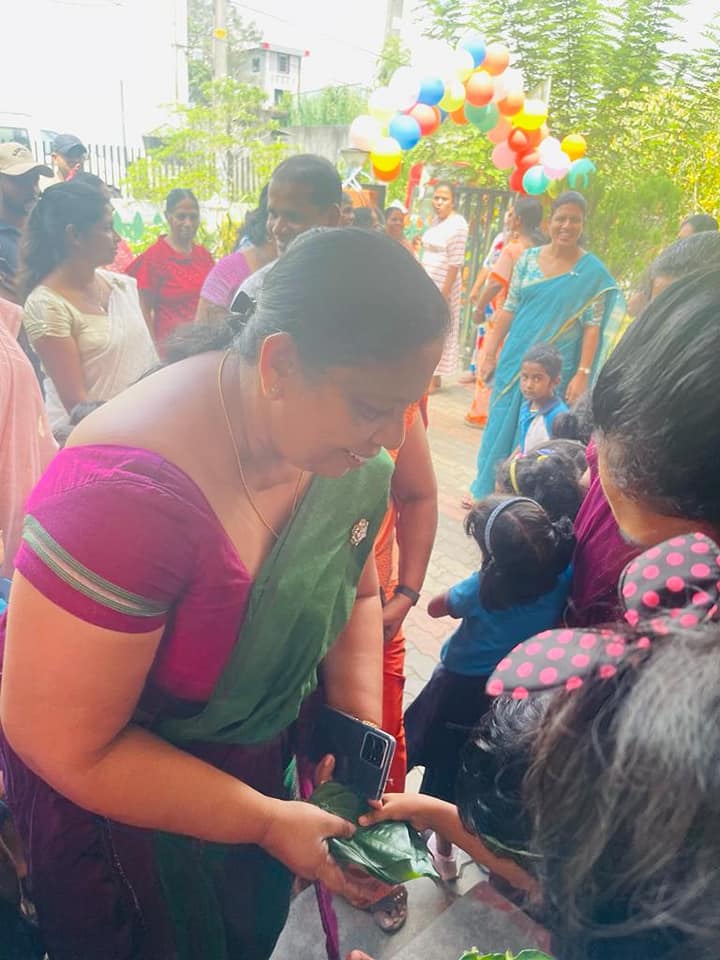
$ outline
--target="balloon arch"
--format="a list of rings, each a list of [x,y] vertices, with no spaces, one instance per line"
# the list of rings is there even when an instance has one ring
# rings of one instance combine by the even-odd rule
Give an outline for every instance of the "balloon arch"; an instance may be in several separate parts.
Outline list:
[[[454,51],[447,51],[442,67],[435,73],[426,74],[412,66],[397,68],[388,85],[375,90],[368,100],[368,112],[355,118],[350,128],[350,146],[369,154],[373,176],[380,182],[390,183],[400,175],[403,155],[414,148],[423,137],[431,136],[443,123],[470,124],[485,134],[494,146],[491,156],[495,168],[509,172],[508,188],[520,194],[540,195],[546,192],[552,183],[566,178],[571,189],[584,189],[597,168],[586,155],[587,143],[580,133],[570,133],[561,140],[549,134],[547,103],[527,95],[521,70],[510,67],[510,50],[501,43],[486,44],[482,36],[472,35],[462,40]]]

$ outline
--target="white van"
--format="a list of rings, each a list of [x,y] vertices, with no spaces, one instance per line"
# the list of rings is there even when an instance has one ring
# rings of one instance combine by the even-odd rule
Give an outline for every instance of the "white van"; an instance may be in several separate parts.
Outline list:
[[[32,150],[39,161],[51,164],[52,143],[57,135],[56,131],[40,127],[30,114],[0,111],[0,143],[11,142],[19,142]]]

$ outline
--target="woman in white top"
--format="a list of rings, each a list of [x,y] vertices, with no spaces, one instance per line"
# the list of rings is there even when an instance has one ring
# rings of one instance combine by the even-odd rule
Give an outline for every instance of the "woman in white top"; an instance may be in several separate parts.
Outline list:
[[[142,313],[135,280],[98,268],[114,259],[117,238],[112,225],[112,210],[103,193],[84,184],[70,182],[48,188],[39,199],[28,220],[22,251],[22,286],[27,297],[23,321],[30,340],[39,355],[46,373],[45,388],[48,413],[53,431],[67,427],[72,409],[80,403],[108,401],[142,376],[158,359]]]
[[[468,225],[464,217],[454,211],[454,189],[449,183],[441,182],[436,185],[432,201],[435,217],[422,239],[422,266],[440,289],[450,307],[452,326],[445,342],[444,350],[433,379],[433,388],[439,388],[442,375],[453,375],[457,370],[459,355],[459,335],[462,280],[462,271],[468,234]]]

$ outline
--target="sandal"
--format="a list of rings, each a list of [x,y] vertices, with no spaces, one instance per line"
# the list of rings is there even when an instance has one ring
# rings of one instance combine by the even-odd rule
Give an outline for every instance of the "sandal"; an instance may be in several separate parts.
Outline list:
[[[405,925],[407,918],[407,891],[405,886],[399,885],[394,888],[392,892],[366,908],[367,912],[371,913],[375,922],[380,929],[387,934],[395,933]]]

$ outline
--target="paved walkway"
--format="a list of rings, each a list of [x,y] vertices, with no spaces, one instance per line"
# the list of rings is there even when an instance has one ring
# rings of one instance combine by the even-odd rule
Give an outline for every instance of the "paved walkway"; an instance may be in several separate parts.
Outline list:
[[[465,424],[464,418],[471,401],[471,388],[466,386],[453,385],[430,397],[430,422],[428,434],[438,480],[439,494],[439,520],[437,536],[421,600],[408,616],[405,629],[407,641],[406,677],[406,704],[417,695],[438,662],[441,646],[453,628],[454,621],[447,618],[433,620],[426,613],[427,604],[432,597],[445,591],[478,568],[480,560],[478,549],[474,541],[467,537],[463,529],[464,512],[459,504],[475,474],[475,464],[482,432]]]

